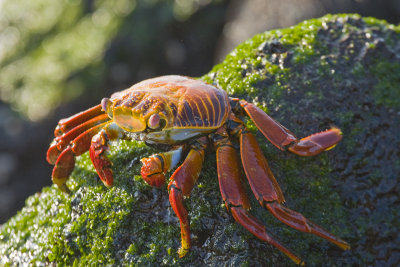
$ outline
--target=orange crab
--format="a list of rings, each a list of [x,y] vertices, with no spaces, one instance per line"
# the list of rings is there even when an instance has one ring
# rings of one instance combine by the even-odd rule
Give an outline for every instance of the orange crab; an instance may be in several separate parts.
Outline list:
[[[284,206],[284,196],[254,136],[244,126],[243,117],[249,117],[266,138],[280,150],[287,150],[301,156],[311,156],[334,147],[342,138],[340,129],[334,128],[300,139],[253,104],[246,101],[228,97],[226,92],[204,82],[181,76],[165,76],[143,81],[123,91],[115,93],[109,98],[104,98],[99,105],[60,121],[55,131],[55,138],[46,154],[48,162],[55,165],[52,175],[52,180],[63,192],[69,192],[66,182],[74,167],[75,157],[89,150],[92,162],[100,178],[107,187],[113,186],[112,162],[107,158],[108,142],[117,139],[141,140],[150,145],[167,148],[167,152],[156,154],[142,160],[141,176],[150,186],[161,187],[165,182],[165,173],[174,168],[186,157],[170,178],[168,187],[170,203],[180,222],[181,230],[181,246],[178,253],[181,258],[187,253],[190,247],[190,234],[188,214],[184,204],[184,197],[188,197],[200,174],[205,153],[210,150],[216,150],[218,178],[221,194],[226,207],[236,221],[257,237],[279,249],[297,264],[303,264],[302,260],[270,236],[264,226],[248,212],[250,205],[241,181],[240,172],[240,161],[233,144],[239,142],[240,148],[241,162],[251,188],[258,202],[280,221],[298,230],[314,234],[328,240],[343,249],[349,249],[350,245],[307,219],[303,215]]]

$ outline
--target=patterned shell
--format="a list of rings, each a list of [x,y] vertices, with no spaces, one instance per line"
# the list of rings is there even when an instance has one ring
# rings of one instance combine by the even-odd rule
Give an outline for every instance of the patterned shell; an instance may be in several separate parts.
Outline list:
[[[147,118],[156,110],[163,112],[168,120],[166,129],[170,128],[201,129],[215,129],[221,127],[225,122],[229,113],[230,108],[228,95],[225,91],[217,88],[204,82],[186,77],[172,75],[170,76],[163,76],[143,81],[123,91],[115,93],[111,96],[114,109],[121,107],[131,109],[133,113],[140,113],[143,118]]]

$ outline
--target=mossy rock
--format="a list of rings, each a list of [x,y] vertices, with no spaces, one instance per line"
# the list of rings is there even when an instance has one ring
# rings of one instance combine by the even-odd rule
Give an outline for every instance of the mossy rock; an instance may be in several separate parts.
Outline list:
[[[264,139],[249,121],[248,126],[255,133],[285,194],[287,206],[302,213],[308,218],[349,242],[352,246],[351,251],[342,251],[323,239],[296,231],[277,221],[251,197],[252,207],[251,213],[260,219],[273,235],[312,266],[355,265],[400,265],[399,209],[394,207],[399,203],[400,152],[400,28],[372,18],[362,18],[356,15],[330,15],[317,19],[309,20],[288,29],[270,31],[256,36],[240,45],[207,75],[203,79],[224,89],[231,95],[256,103],[273,117],[299,136],[304,136],[334,126],[342,128],[344,139],[337,147],[316,157],[301,158],[289,153],[279,151]],[[260,241],[235,223],[224,207],[219,191],[216,173],[215,155],[208,155],[199,181],[187,203],[190,212],[193,246],[188,256],[179,259],[176,252],[180,244],[179,223],[170,207],[166,188],[152,189],[140,177],[140,158],[156,152],[141,143],[121,141],[112,145],[111,151],[115,178],[114,188],[106,189],[98,179],[87,154],[80,156],[68,184],[72,191],[71,195],[62,194],[55,186],[44,188],[42,192],[28,198],[23,209],[0,228],[0,265],[13,266],[28,264],[43,265],[54,263],[61,265],[142,265],[283,266],[293,264],[289,259],[273,247]]]

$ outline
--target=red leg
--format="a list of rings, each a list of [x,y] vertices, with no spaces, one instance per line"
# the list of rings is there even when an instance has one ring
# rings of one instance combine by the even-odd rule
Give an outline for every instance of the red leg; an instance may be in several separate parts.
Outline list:
[[[346,242],[337,237],[325,230],[321,227],[307,219],[300,213],[292,210],[280,204],[280,203],[275,202],[273,203],[266,203],[265,205],[268,210],[278,219],[289,226],[303,232],[310,233],[321,237],[333,243],[339,247],[344,250],[350,249],[350,245]]]
[[[122,139],[124,135],[124,131],[115,124],[114,123],[110,123],[103,127],[102,127],[101,131],[94,135],[91,141],[89,151],[91,160],[95,168],[97,173],[105,186],[110,187],[113,185],[113,175],[111,167],[112,163],[108,158],[107,154],[109,149],[108,142],[112,140]],[[85,140],[81,142],[87,143]],[[81,147],[80,145],[76,147]]]
[[[64,149],[58,158],[55,163],[55,167],[53,169],[52,175],[52,179],[53,183],[57,185],[61,191],[68,193],[70,193],[70,189],[66,186],[66,182],[70,175],[75,165],[75,156],[71,149],[71,147],[66,147],[68,148]]]
[[[181,246],[178,252],[179,257],[182,257],[186,255],[190,247],[190,227],[188,213],[184,205],[184,196],[189,196],[192,189],[199,176],[202,167],[204,156],[204,151],[207,144],[205,139],[201,139],[201,144],[192,148],[182,165],[177,168],[171,177],[168,187],[169,191],[169,197],[171,205],[180,222],[181,232]]]
[[[230,210],[235,220],[258,238],[274,246],[286,255],[297,264],[304,265],[303,261],[282,245],[268,234],[265,228],[258,220],[248,213],[249,203],[241,183],[239,169],[238,171],[239,161],[235,149],[231,146],[230,142],[226,140],[223,143],[217,144],[217,158],[218,176],[221,193],[227,209]]]
[[[76,138],[83,133],[88,130],[110,120],[107,114],[102,114],[87,121],[71,129],[67,132],[61,135],[56,137],[48,150],[47,155],[47,160],[50,164],[54,164],[62,151]],[[88,136],[86,134],[82,136]]]
[[[240,100],[240,104],[245,111],[247,115],[251,118],[257,127],[269,141],[279,149],[284,150],[286,146],[298,140],[290,131],[267,115],[266,113],[255,105],[247,102],[243,100]]]
[[[151,186],[157,187],[161,187],[165,182],[165,173],[174,168],[180,160],[182,155],[182,146],[178,147],[180,148],[174,150],[163,153],[155,154],[147,158],[140,159],[143,164],[141,171],[141,175],[144,180]]]
[[[285,201],[280,187],[268,165],[267,161],[264,156],[255,138],[251,133],[245,130],[240,133],[240,150],[242,163],[251,188],[255,196],[262,206],[263,201],[277,201],[281,203]]]
[[[240,135],[240,140],[241,156],[244,169],[250,185],[254,194],[262,206],[266,207],[275,217],[284,223],[298,230],[314,234],[319,236],[335,244],[343,249],[348,249],[350,248],[349,244],[323,229],[319,226],[306,219],[303,215],[287,208],[280,204],[284,201],[283,196],[274,176],[269,168],[266,160],[254,137],[251,133],[245,132]]]
[[[48,158],[51,158],[57,155],[57,157],[54,164],[55,164],[52,174],[52,181],[64,192],[69,192],[69,190],[65,183],[73,170],[75,163],[75,157],[80,155],[88,150],[89,148],[91,138],[108,122],[90,128],[79,135],[73,140],[61,151],[58,150],[57,145],[51,145],[48,151]]]
[[[265,228],[257,219],[252,216],[242,207],[235,207],[231,207],[231,212],[235,220],[239,223],[259,239],[272,245],[278,249],[282,252],[294,262],[299,265],[304,266],[304,262],[297,256],[270,236],[267,232]]]
[[[55,137],[47,152],[47,161],[51,164],[55,165],[53,169],[52,178],[53,182],[64,192],[69,192],[69,190],[65,183],[73,170],[75,163],[75,157],[87,151],[89,148],[91,138],[111,119],[101,110],[101,104],[65,119],[60,120],[55,130]]]
[[[342,138],[342,134],[339,128],[332,128],[331,129],[311,135],[307,137],[303,138],[289,147],[288,150],[293,153],[300,156],[310,156],[315,155],[327,150],[331,149],[336,146],[336,145]]]
[[[99,115],[104,114],[102,110],[101,104],[98,105],[84,111],[67,118],[60,120],[57,127],[56,128],[54,133],[56,137],[62,135],[67,132],[71,129]]]
[[[290,131],[267,115],[266,113],[255,105],[240,99],[240,104],[248,116],[253,120],[257,127],[270,142],[281,150],[285,150],[287,146],[291,145],[288,149],[293,153],[302,156],[310,156],[318,154],[323,151],[331,149],[341,140],[342,136],[339,129],[335,128],[306,137],[299,140]]]

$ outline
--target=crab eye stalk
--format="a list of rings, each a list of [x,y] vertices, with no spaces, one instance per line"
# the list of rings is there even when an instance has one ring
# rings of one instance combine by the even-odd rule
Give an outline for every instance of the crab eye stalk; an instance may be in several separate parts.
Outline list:
[[[108,98],[103,98],[101,102],[101,106],[104,111],[110,116],[111,119],[112,117],[112,112],[110,112],[110,108],[112,104],[112,101]]]

